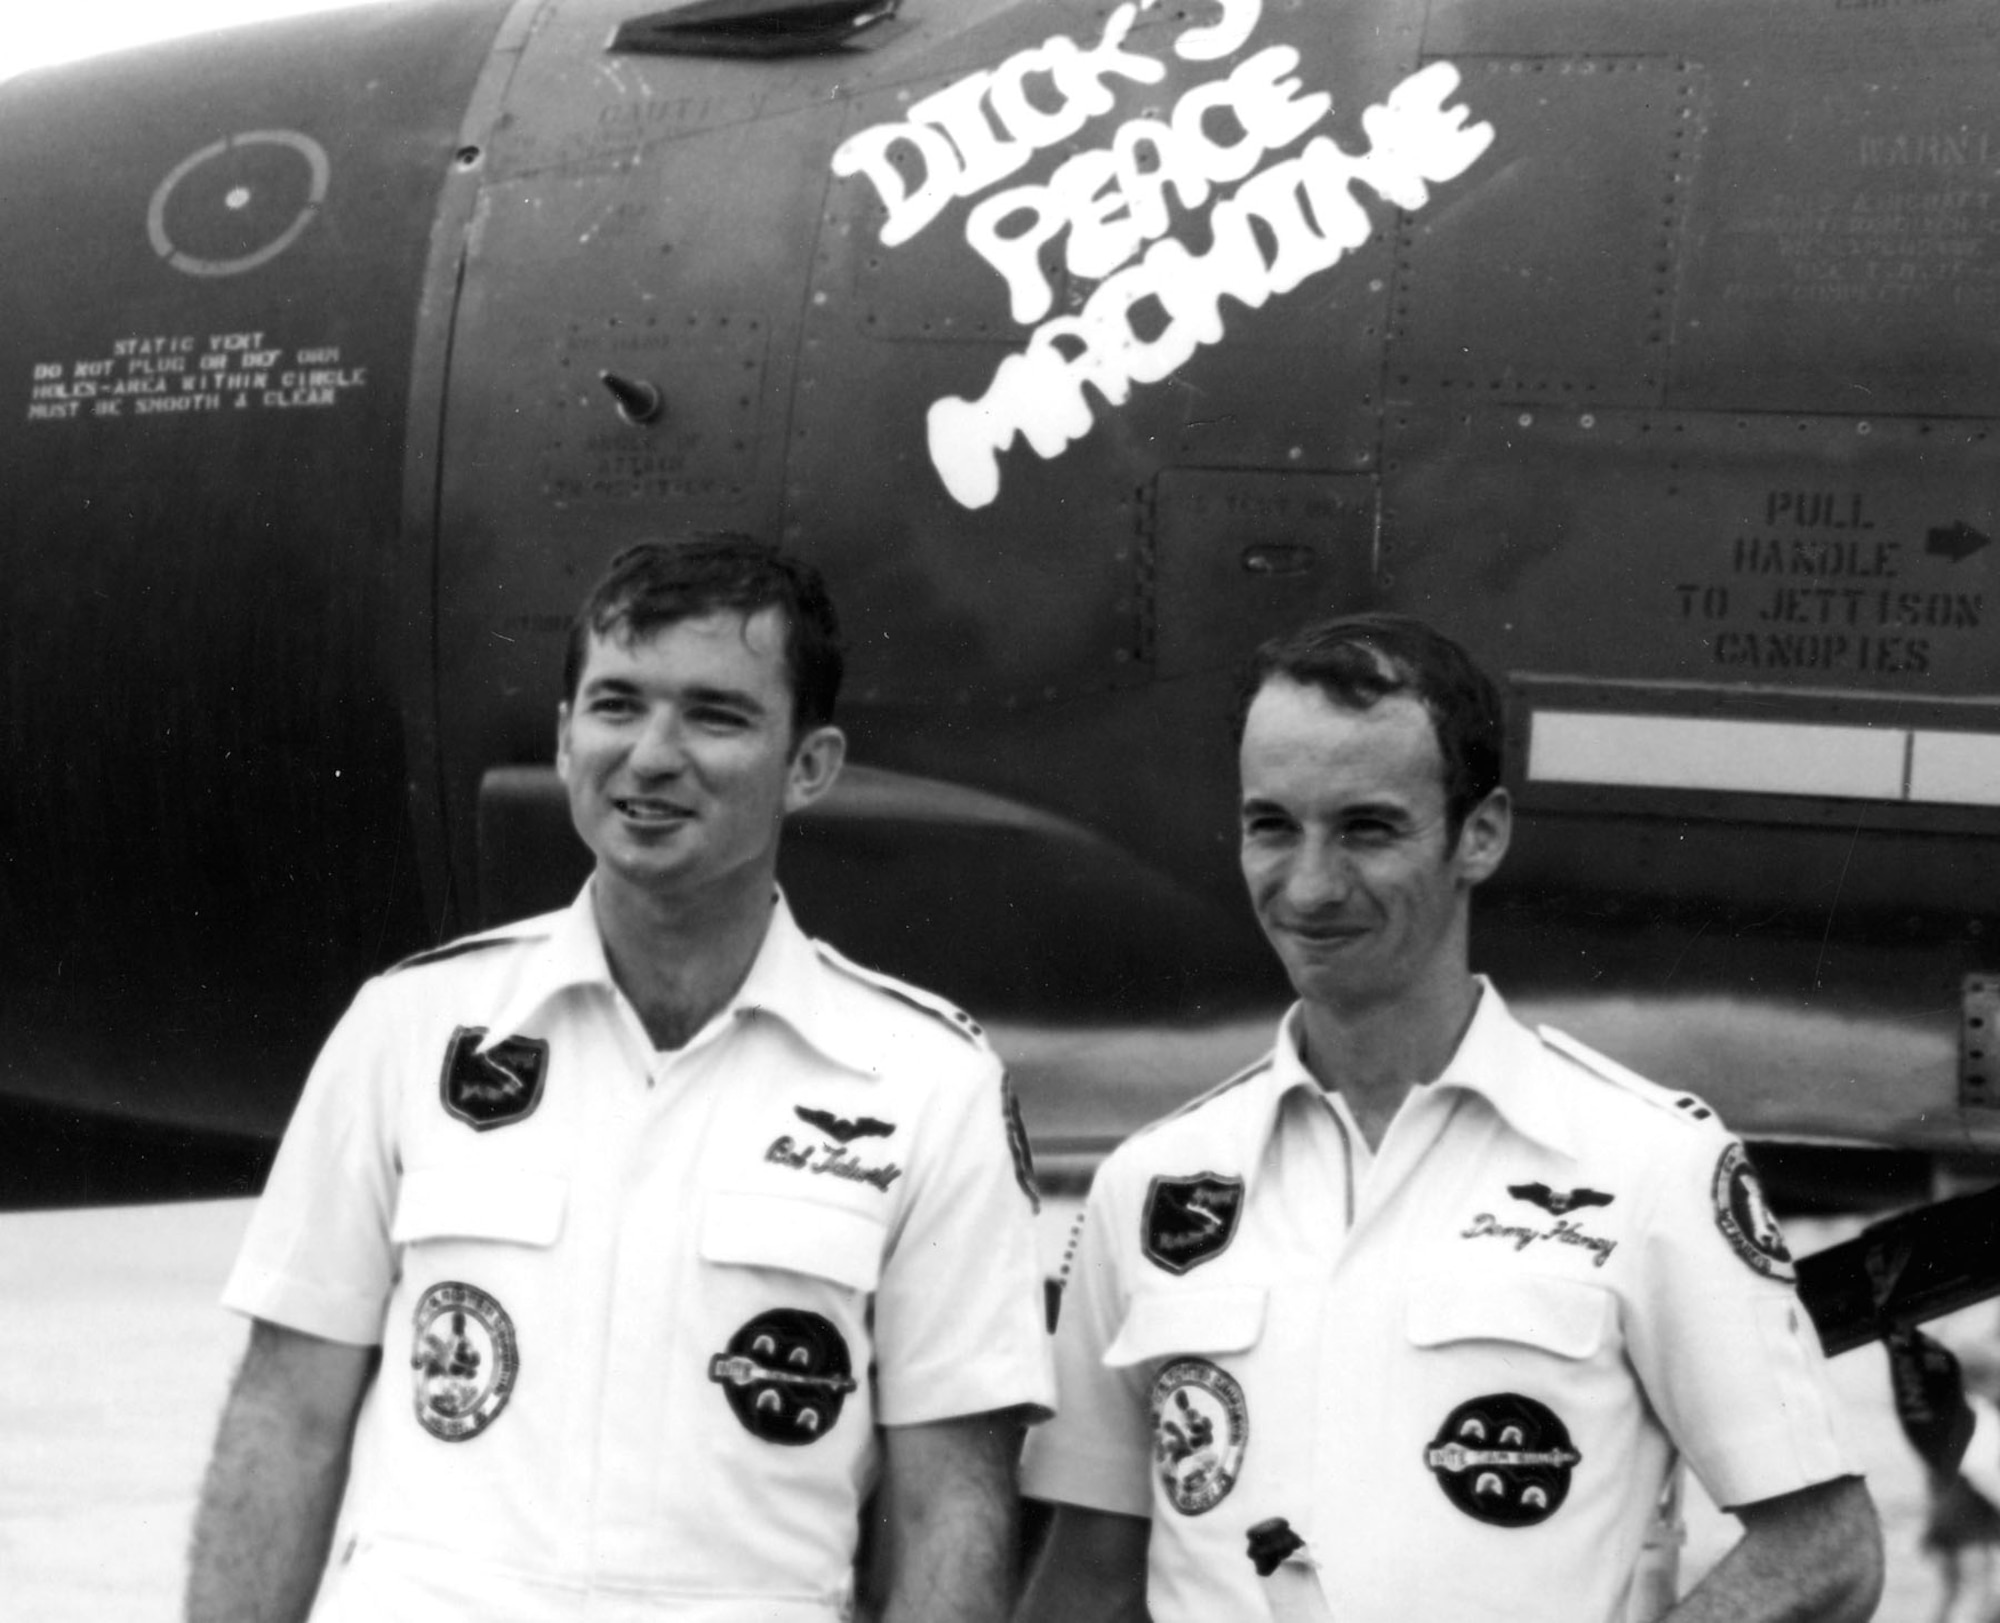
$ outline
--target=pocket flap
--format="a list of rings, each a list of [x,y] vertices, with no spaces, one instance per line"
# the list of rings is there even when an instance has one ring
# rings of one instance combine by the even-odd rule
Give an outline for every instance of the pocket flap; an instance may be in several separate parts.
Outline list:
[[[1528,1275],[1505,1278],[1470,1278],[1456,1274],[1414,1283],[1405,1318],[1408,1337],[1414,1345],[1427,1347],[1482,1340],[1518,1343],[1572,1359],[1590,1358],[1603,1345],[1614,1307],[1609,1291],[1578,1281]]]
[[[454,1167],[409,1170],[402,1176],[390,1238],[397,1244],[448,1238],[487,1240],[537,1246],[552,1245],[561,1232],[566,1207],[567,1180],[557,1175],[517,1168],[485,1169],[475,1173]]]
[[[1126,1367],[1182,1353],[1234,1353],[1253,1347],[1262,1335],[1268,1292],[1261,1285],[1151,1291],[1136,1295],[1103,1361],[1109,1367]]]
[[[860,1212],[815,1201],[757,1193],[717,1190],[707,1193],[701,1225],[700,1256],[712,1263],[776,1269],[824,1278],[860,1291],[872,1291],[879,1282],[886,1231],[883,1221]]]

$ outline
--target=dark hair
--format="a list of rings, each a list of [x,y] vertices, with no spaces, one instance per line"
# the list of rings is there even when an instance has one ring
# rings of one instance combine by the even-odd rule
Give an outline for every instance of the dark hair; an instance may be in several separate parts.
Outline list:
[[[680,621],[725,610],[749,617],[767,608],[778,608],[785,622],[785,661],[792,691],[793,738],[831,721],[844,670],[844,656],[836,613],[819,572],[812,565],[750,538],[733,534],[698,534],[681,541],[643,541],[617,553],[578,611],[569,630],[563,674],[565,700],[575,700],[592,635],[644,639]]]
[[[1232,719],[1233,738],[1240,746],[1251,705],[1265,685],[1276,678],[1317,689],[1342,707],[1366,711],[1386,697],[1403,693],[1421,702],[1430,717],[1443,761],[1449,836],[1455,840],[1467,817],[1501,782],[1504,734],[1501,702],[1494,684],[1459,645],[1414,617],[1387,613],[1363,613],[1320,620],[1265,642],[1251,657],[1243,671]]]

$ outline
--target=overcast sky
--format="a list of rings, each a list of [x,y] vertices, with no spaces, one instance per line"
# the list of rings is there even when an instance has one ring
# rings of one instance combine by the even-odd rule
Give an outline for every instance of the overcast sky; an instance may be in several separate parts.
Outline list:
[[[35,0],[0,0],[0,80],[28,69],[165,38],[201,32],[267,17],[287,16],[366,3],[395,3],[399,0],[60,0],[56,3],[39,3]]]

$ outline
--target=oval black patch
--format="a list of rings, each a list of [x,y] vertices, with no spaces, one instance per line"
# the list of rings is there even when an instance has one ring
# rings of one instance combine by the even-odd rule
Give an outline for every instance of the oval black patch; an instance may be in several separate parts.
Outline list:
[[[1476,1398],[1454,1408],[1425,1452],[1425,1461],[1454,1507],[1483,1523],[1512,1528],[1533,1526],[1550,1518],[1568,1497],[1574,1467],[1582,1460],[1560,1418],[1546,1405],[1522,1395],[1502,1393]]]
[[[848,1347],[837,1328],[824,1317],[806,1310],[773,1309],[750,1320],[731,1337],[725,1352],[710,1359],[709,1379],[720,1386],[732,1411],[747,1430],[766,1442],[798,1447],[816,1441],[837,1423],[846,1395],[856,1390]]]

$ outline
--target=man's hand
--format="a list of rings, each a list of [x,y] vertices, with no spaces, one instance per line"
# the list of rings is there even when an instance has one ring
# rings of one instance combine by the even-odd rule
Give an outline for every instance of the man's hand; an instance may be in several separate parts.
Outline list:
[[[293,1623],[307,1616],[320,1579],[345,1485],[354,1420],[375,1362],[375,1349],[323,1340],[258,1319],[226,1405],[195,1521],[186,1602],[186,1623]]]
[[[1879,1519],[1861,1479],[1846,1477],[1734,1509],[1746,1528],[1742,1539],[1663,1623],[1864,1623],[1873,1613],[1882,1591],[1883,1563]]]

